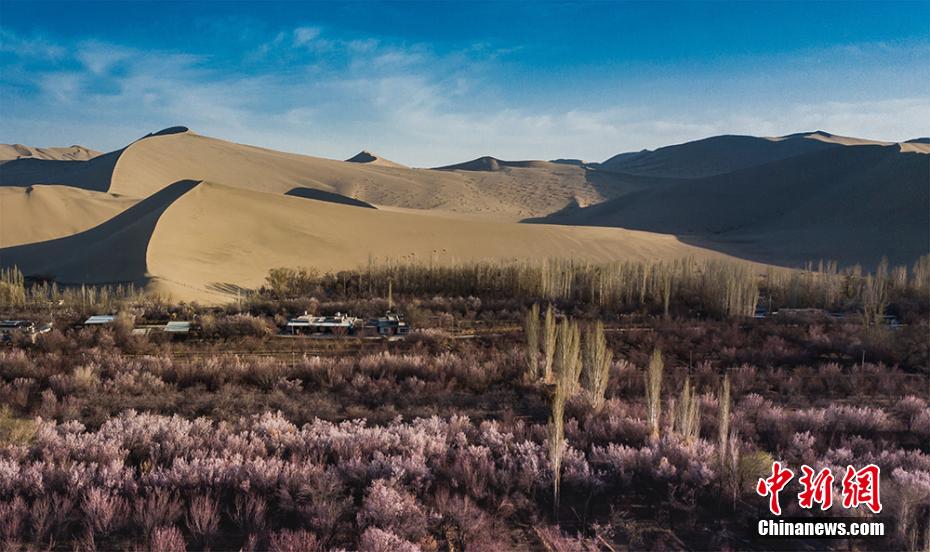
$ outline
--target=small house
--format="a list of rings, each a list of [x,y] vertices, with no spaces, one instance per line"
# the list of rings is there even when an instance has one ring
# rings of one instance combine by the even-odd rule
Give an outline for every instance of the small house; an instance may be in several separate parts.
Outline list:
[[[93,315],[88,318],[84,323],[85,326],[100,326],[111,325],[116,321],[117,317],[116,315]]]
[[[409,333],[410,327],[400,315],[388,312],[385,316],[377,318],[370,319],[366,325],[367,328],[372,328],[375,334],[381,336],[403,336]]]
[[[306,313],[304,315],[289,320],[286,326],[286,332],[292,335],[342,336],[351,334],[356,326],[361,325],[361,320],[342,313],[337,313],[332,316],[312,316]]]
[[[178,335],[185,335],[190,333],[192,325],[191,321],[168,321],[164,328],[164,332],[169,334]]]
[[[12,341],[15,335],[24,335],[34,342],[36,334],[51,330],[51,325],[47,324],[41,328],[37,327],[35,322],[27,320],[2,320],[0,323],[0,342],[8,342]]]

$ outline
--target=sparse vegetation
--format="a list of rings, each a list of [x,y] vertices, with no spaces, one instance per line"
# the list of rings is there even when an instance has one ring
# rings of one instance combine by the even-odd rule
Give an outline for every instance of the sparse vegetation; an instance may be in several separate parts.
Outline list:
[[[396,309],[417,319],[416,331],[405,342],[285,339],[273,335],[288,316],[301,312],[379,314],[388,307],[384,294],[353,298],[351,275],[330,289],[322,278],[309,296],[293,296],[283,284],[272,294],[251,296],[240,305],[217,309],[146,302],[120,305],[119,323],[100,329],[71,327],[82,315],[66,305],[54,307],[55,329],[0,351],[0,516],[4,542],[20,545],[116,549],[149,546],[159,550],[417,547],[427,550],[537,547],[641,549],[686,544],[691,548],[767,548],[739,531],[766,508],[752,488],[776,458],[792,466],[881,463],[884,507],[899,522],[889,548],[913,548],[926,540],[930,469],[926,307],[908,302],[918,293],[910,275],[890,270],[884,284],[886,310],[900,314],[901,327],[866,322],[860,303],[848,302],[845,317],[730,318],[683,307],[676,298],[683,280],[675,280],[667,317],[662,300],[633,316],[608,312],[588,300],[503,297],[494,291],[472,296],[411,295],[400,277],[390,286]],[[131,333],[132,324],[173,317],[196,320],[198,336],[182,342]],[[821,301],[839,301],[851,292],[822,285]],[[643,280],[639,271],[629,292],[638,298]]]
[[[661,402],[662,381],[664,366],[661,350],[655,349],[649,361],[648,367],[644,375],[646,398],[647,417],[650,434],[652,441],[658,441],[660,434]]]
[[[584,385],[595,411],[600,411],[603,407],[607,388],[609,380],[613,354],[609,348],[604,331],[604,323],[599,320],[589,326],[585,339],[585,352],[583,368]]]

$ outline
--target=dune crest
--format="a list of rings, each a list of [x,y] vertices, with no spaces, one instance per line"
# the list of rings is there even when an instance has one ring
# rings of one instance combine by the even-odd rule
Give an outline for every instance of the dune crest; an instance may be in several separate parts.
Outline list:
[[[29,158],[34,159],[66,161],[85,161],[101,155],[100,152],[78,145],[73,145],[69,147],[33,147],[20,144],[0,144],[0,162]]]
[[[473,160],[457,164],[444,166],[435,168],[434,170],[449,171],[466,171],[495,172],[507,168],[530,168],[545,169],[554,163],[536,160],[518,161],[505,161],[489,156],[484,156]]]
[[[376,155],[366,150],[362,150],[354,156],[344,161],[354,163],[369,164],[379,166],[401,168],[409,168],[404,165],[391,161]]]

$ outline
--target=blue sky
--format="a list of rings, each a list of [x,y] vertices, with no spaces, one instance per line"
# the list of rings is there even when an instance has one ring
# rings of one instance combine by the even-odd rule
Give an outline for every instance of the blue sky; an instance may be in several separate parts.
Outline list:
[[[815,129],[876,139],[901,140],[930,134],[930,3],[754,2],[558,3],[278,3],[0,2],[0,141],[45,146],[78,143],[102,150],[113,150],[153,130],[180,124],[204,134],[250,144],[342,159],[364,148],[413,166],[435,166],[488,154],[507,159],[568,157],[599,161],[619,152],[660,146],[723,133],[778,135]]]

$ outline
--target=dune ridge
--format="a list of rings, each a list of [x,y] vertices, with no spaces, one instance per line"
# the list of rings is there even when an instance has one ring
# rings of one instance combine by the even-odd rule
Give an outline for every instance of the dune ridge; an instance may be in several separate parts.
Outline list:
[[[644,185],[636,179],[626,176],[603,174],[593,175],[582,167],[552,164],[525,166],[494,174],[405,168],[374,163],[347,162],[287,153],[234,143],[198,135],[182,126],[167,131],[153,133],[120,150],[83,163],[70,164],[48,161],[35,166],[15,165],[0,171],[0,185],[64,184],[141,199],[174,182],[184,179],[207,180],[251,190],[282,194],[297,188],[315,189],[350,197],[373,205],[464,214],[496,220],[516,221],[531,216],[541,216],[562,208],[577,197],[587,204],[618,196]]]
[[[832,259],[844,264],[862,263],[873,266],[885,255],[894,263],[909,263],[929,251],[927,231],[930,226],[930,191],[927,186],[928,169],[926,156],[916,153],[902,153],[896,145],[865,145],[852,148],[846,147],[830,148],[725,174],[686,181],[659,189],[647,190],[585,208],[570,210],[534,221],[579,225],[616,226],[677,235],[686,241],[755,260],[796,266],[809,260]]]
[[[64,283],[101,283],[132,282],[182,300],[217,301],[229,299],[221,290],[258,287],[271,267],[308,265],[321,270],[353,269],[363,265],[370,257],[445,262],[494,259],[560,257],[593,260],[724,257],[718,254],[681,243],[677,238],[615,228],[578,228],[505,222],[466,221],[421,214],[387,212],[330,202],[253,191],[211,182],[177,181],[98,226],[67,237],[0,249],[0,263],[19,266],[28,275],[49,278]]]
[[[351,163],[359,163],[398,168],[409,168],[404,165],[391,161],[376,155],[366,150],[362,150],[354,156],[344,161]]]
[[[0,144],[0,162],[26,158],[47,160],[70,161],[85,161],[101,155],[100,152],[78,145],[74,145],[67,147],[49,147],[47,148],[27,146],[22,144]]]

